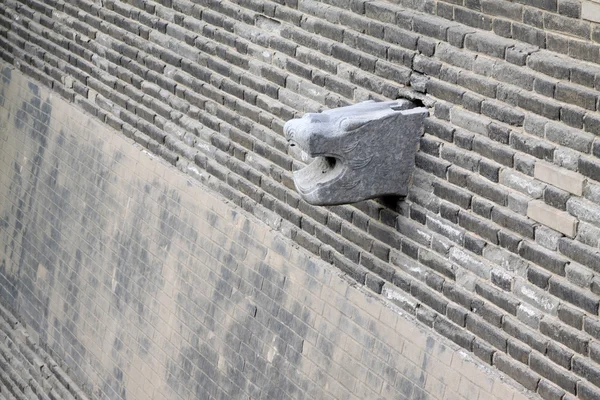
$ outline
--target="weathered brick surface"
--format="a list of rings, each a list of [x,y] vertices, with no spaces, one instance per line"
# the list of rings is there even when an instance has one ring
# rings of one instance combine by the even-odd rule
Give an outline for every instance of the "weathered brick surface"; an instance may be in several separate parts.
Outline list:
[[[478,328],[474,340],[435,321],[437,317],[468,321],[464,308],[491,322],[506,317],[479,288],[497,284],[511,299],[528,303],[517,307],[517,317],[555,347],[556,341],[537,328],[545,313],[555,315],[558,304],[597,318],[595,297],[599,295],[597,230],[600,224],[598,113],[600,66],[600,31],[585,1],[449,1],[402,2],[280,1],[110,1],[102,6],[87,0],[50,1],[26,0],[0,3],[0,56],[10,63],[169,163],[214,188],[237,205],[258,216],[276,215],[271,224],[284,227],[290,239],[379,293],[391,282],[404,289],[402,303],[423,322],[439,329],[489,363],[494,362],[493,351],[502,351]],[[290,171],[303,163],[302,156],[288,149],[281,135],[284,120],[306,113],[369,99],[412,97],[431,109],[408,198],[365,202],[358,206],[327,209],[308,206],[294,194]],[[564,385],[565,357],[554,350],[542,360],[532,357],[541,380],[536,390],[548,398]],[[468,306],[450,297],[444,288],[454,283],[474,297]],[[582,399],[593,394],[592,383],[580,383]],[[518,279],[529,279],[531,288]],[[378,229],[382,223],[393,229]]]
[[[381,295],[350,283],[348,276],[334,266],[293,245],[294,228],[280,217],[236,191],[230,193],[230,202],[210,188],[215,181],[189,163],[203,184],[156,157],[135,143],[13,69],[3,66],[0,106],[1,213],[5,222],[1,234],[3,249],[21,250],[1,253],[1,299],[22,314],[23,327],[0,306],[0,331],[7,334],[0,347],[2,394],[11,398],[4,385],[24,385],[26,398],[45,398],[36,391],[55,375],[53,398],[83,398],[87,397],[62,370],[67,370],[92,398],[199,398],[258,399],[317,398],[321,399],[408,398],[455,398],[476,392],[486,399],[522,398],[522,389],[503,375],[463,351],[459,346],[418,322],[416,316],[429,314],[439,323],[435,313],[421,303],[421,313],[411,316],[397,307],[409,293],[390,290],[370,272],[366,272],[368,288],[377,287]],[[49,357],[32,356],[34,379],[26,383],[4,379],[5,372],[25,379],[13,350],[7,358],[16,369],[5,369],[4,351],[20,334],[32,353],[37,348],[26,332],[35,333],[64,367],[57,367]],[[436,308],[445,303],[434,291],[414,282],[409,292]],[[462,341],[462,328],[448,321],[440,330]],[[233,203],[242,197],[254,216]],[[391,234],[381,225],[377,237]]]

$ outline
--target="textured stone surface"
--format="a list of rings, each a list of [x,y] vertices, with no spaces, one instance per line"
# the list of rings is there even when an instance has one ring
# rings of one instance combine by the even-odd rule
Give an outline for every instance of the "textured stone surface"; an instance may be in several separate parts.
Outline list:
[[[502,368],[542,396],[554,395],[577,379],[577,396],[567,392],[565,399],[598,397],[598,388],[586,378],[591,368],[568,369],[568,346],[539,325],[548,315],[573,331],[563,310],[597,320],[597,298],[600,294],[597,233],[600,226],[598,96],[600,69],[600,29],[581,12],[579,0],[507,1],[307,1],[146,1],[22,0],[0,3],[0,56],[7,63],[137,143],[150,154],[173,165],[285,234],[286,238],[377,293],[393,286],[399,293],[397,304],[435,331],[446,336],[483,361]],[[426,137],[437,144],[423,145],[415,157],[416,168],[407,197],[363,201],[350,206],[312,207],[295,193],[292,172],[309,160],[289,147],[283,135],[284,121],[312,112],[341,107],[367,100],[391,101],[407,98],[433,111],[425,123]],[[574,239],[525,216],[529,202],[542,199],[546,205],[579,220]],[[564,179],[553,184],[535,177],[535,163],[544,161]],[[520,304],[515,315],[490,289],[493,285]],[[580,355],[598,366],[597,340],[590,335],[589,355]],[[498,335],[485,325],[472,323],[480,319],[508,335],[506,354]],[[51,227],[35,232],[48,243],[59,240]],[[463,396],[470,386],[466,383],[447,397]],[[519,360],[527,347],[542,355]],[[83,202],[92,210],[97,210],[96,196]],[[31,274],[18,281],[21,286],[38,278]],[[113,226],[121,239],[125,233],[119,224]],[[160,254],[140,238],[141,247]],[[63,216],[48,208],[56,222]],[[498,268],[510,276],[499,279]],[[21,310],[25,316],[38,305]],[[57,324],[54,331],[71,332]],[[10,240],[8,249],[22,243]],[[387,392],[373,397],[395,397]],[[569,189],[570,176],[577,187]]]
[[[229,399],[346,398],[456,398],[468,388],[489,399],[523,396],[523,389],[437,332],[462,340],[462,329],[429,309],[443,299],[423,284],[406,292],[383,281],[380,275],[336,255],[333,265],[297,247],[301,241],[290,223],[244,196],[254,215],[208,188],[215,181],[193,165],[188,176],[68,102],[14,70],[2,68],[0,123],[0,213],[2,219],[0,265],[0,298],[23,314],[23,327],[0,308],[0,345],[0,394],[7,398],[37,398],[36,383],[51,379],[50,398],[86,398],[49,358],[32,358],[31,379],[20,368],[16,349],[4,351],[27,326],[93,398],[128,399],[225,398]],[[393,238],[386,226],[373,226],[371,230],[377,238]],[[4,389],[11,381],[25,388],[22,395]],[[421,323],[429,315],[435,320],[436,332]],[[360,278],[382,295],[355,284]],[[419,301],[420,314],[407,311]],[[16,380],[6,380],[4,374],[15,372]],[[370,267],[388,265],[372,259]],[[1,357],[10,357],[9,370]],[[311,214],[318,218],[317,208]]]
[[[312,158],[316,158],[307,166],[294,173],[294,181],[296,188],[304,200],[313,205],[331,205],[353,203],[376,197],[389,196],[406,196],[414,168],[414,158],[418,143],[423,133],[423,121],[429,112],[424,107],[417,108],[409,100],[377,103],[369,101],[316,114],[307,114],[301,118],[285,122],[284,133],[291,146],[297,146]]]

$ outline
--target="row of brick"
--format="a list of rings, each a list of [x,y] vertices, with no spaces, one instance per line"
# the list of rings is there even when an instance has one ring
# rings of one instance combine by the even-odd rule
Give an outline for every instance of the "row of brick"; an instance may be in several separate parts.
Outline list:
[[[5,308],[0,305],[0,397],[7,400],[34,399],[87,399],[86,394],[79,388],[53,359],[31,339],[25,329],[13,315]]]

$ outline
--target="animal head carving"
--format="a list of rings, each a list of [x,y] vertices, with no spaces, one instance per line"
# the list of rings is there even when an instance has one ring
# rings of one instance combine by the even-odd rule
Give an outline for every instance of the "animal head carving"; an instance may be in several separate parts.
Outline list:
[[[423,121],[428,114],[427,108],[417,107],[407,100],[384,102],[367,101],[354,105],[305,115],[301,118],[288,121],[284,127],[285,136],[291,146],[297,146],[314,159],[310,164],[294,173],[295,188],[308,203],[318,205],[331,205],[349,203],[386,195],[406,196],[414,165],[414,159],[417,145],[422,134]]]

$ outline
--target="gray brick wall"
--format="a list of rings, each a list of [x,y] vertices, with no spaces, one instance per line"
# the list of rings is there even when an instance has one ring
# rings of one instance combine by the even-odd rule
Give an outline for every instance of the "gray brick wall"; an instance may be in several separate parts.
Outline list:
[[[402,291],[401,308],[546,399],[575,396],[583,399],[600,397],[600,384],[593,373],[599,366],[597,330],[599,297],[598,274],[600,216],[598,141],[599,126],[597,26],[587,1],[529,2],[487,1],[216,1],[106,1],[102,6],[88,0],[13,0],[0,4],[0,52],[2,58],[161,158],[215,190],[246,211],[266,219],[272,212],[289,239],[378,294],[394,287]],[[401,201],[386,199],[330,208],[310,207],[292,190],[291,171],[303,163],[287,146],[281,134],[284,121],[302,113],[372,99],[380,100],[399,97],[412,98],[431,108],[409,197]]]
[[[413,399],[532,399],[517,384],[401,310],[396,304],[408,300],[400,290],[386,284],[383,296],[358,285],[333,266],[292,243],[290,225],[272,212],[263,210],[261,221],[163,161],[18,71],[2,65],[0,95],[0,214],[2,218],[0,268],[0,299],[22,316],[23,327],[12,317],[13,325],[39,336],[39,341],[62,365],[42,364],[56,372],[65,371],[93,398],[128,399],[305,399],[355,399],[378,398]],[[62,398],[84,398],[64,373],[60,376],[73,390]],[[449,334],[464,335],[447,321],[437,329]],[[8,314],[0,307],[2,319]]]

